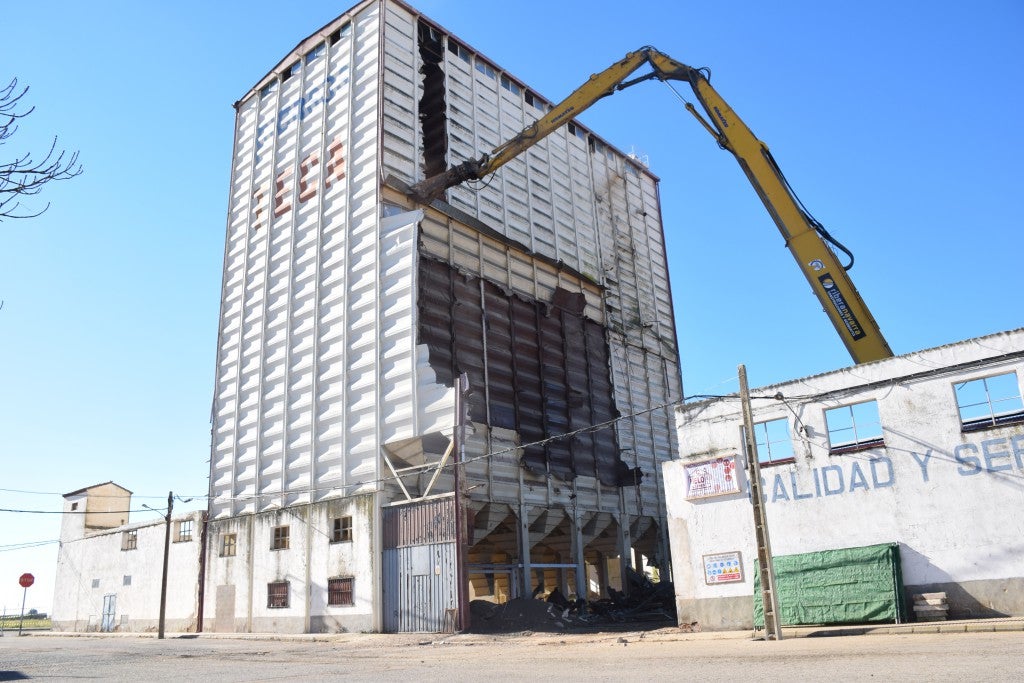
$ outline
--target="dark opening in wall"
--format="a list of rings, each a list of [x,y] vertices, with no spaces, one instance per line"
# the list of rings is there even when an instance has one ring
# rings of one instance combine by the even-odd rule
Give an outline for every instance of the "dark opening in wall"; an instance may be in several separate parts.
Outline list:
[[[511,293],[494,283],[457,270],[421,253],[419,269],[419,341],[428,346],[430,363],[439,381],[451,387],[456,376],[465,371],[470,380],[469,412],[472,420],[519,432],[521,443],[542,443],[524,448],[521,464],[534,472],[553,475],[567,482],[580,475],[593,477],[608,486],[632,486],[638,484],[644,474],[621,461],[615,430],[581,431],[591,426],[609,422],[618,416],[609,369],[609,348],[602,325],[584,317],[585,298],[581,294],[559,289],[549,303]],[[573,432],[573,437],[556,438]]]
[[[422,63],[420,71],[423,76],[423,92],[419,105],[419,115],[423,140],[424,174],[428,177],[444,172],[446,168],[446,156],[448,145],[445,90],[445,75],[442,66],[444,51],[444,37],[438,30],[421,21],[418,26],[419,53]]]

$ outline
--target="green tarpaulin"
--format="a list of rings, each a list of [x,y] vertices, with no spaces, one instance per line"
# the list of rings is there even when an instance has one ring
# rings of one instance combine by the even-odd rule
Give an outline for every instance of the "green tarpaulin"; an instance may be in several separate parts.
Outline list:
[[[773,557],[781,625],[815,625],[878,622],[902,622],[905,616],[904,596],[898,544],[890,543],[870,546]],[[764,628],[759,568],[755,560],[754,624],[756,628]]]

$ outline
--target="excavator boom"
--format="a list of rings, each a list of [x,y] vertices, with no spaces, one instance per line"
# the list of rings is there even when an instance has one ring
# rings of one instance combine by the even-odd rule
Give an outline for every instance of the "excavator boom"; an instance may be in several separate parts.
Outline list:
[[[693,105],[686,106],[721,147],[733,154],[779,229],[786,244],[854,361],[860,363],[886,358],[893,355],[876,322],[829,244],[846,251],[801,205],[769,151],[711,85],[706,69],[694,69],[648,46],[630,53],[603,71],[595,74],[542,117],[487,154],[462,163],[412,186],[409,195],[418,202],[428,203],[442,196],[446,190],[465,181],[484,178],[604,97],[643,81],[654,79],[687,81],[708,118],[703,118]],[[651,67],[650,73],[626,80],[645,64]]]

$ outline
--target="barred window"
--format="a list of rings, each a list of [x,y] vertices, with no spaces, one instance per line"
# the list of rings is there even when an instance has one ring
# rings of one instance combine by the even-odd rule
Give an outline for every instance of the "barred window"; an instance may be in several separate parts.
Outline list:
[[[335,543],[352,541],[352,516],[344,516],[342,517],[334,518],[331,542]]]
[[[272,550],[289,549],[289,526],[277,526],[279,527],[274,527],[273,532]]]
[[[232,557],[236,555],[237,541],[237,535],[233,533],[228,534],[223,534],[221,538],[221,550],[220,555],[223,557]]]
[[[268,583],[267,596],[267,608],[287,608],[289,605],[289,582],[285,581],[283,582],[274,582]]]
[[[353,588],[353,577],[343,577],[341,578],[333,578],[328,580],[328,605],[333,606],[349,606],[354,605]]]
[[[137,549],[137,530],[129,530],[122,533],[122,550],[125,551]]]

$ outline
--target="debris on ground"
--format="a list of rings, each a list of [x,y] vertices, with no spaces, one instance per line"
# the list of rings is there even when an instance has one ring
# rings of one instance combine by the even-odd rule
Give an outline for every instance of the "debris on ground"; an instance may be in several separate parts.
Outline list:
[[[609,586],[605,590],[610,597],[591,602],[581,599],[569,599],[556,587],[543,597],[543,586],[537,586],[531,598],[516,598],[500,604],[482,600],[471,601],[471,631],[477,633],[503,633],[527,631],[556,632],[630,625],[663,626],[676,624],[674,584],[667,582],[654,583],[642,574],[628,569],[626,576],[627,591],[619,591]],[[699,630],[699,625],[695,622],[687,626],[691,630]]]

